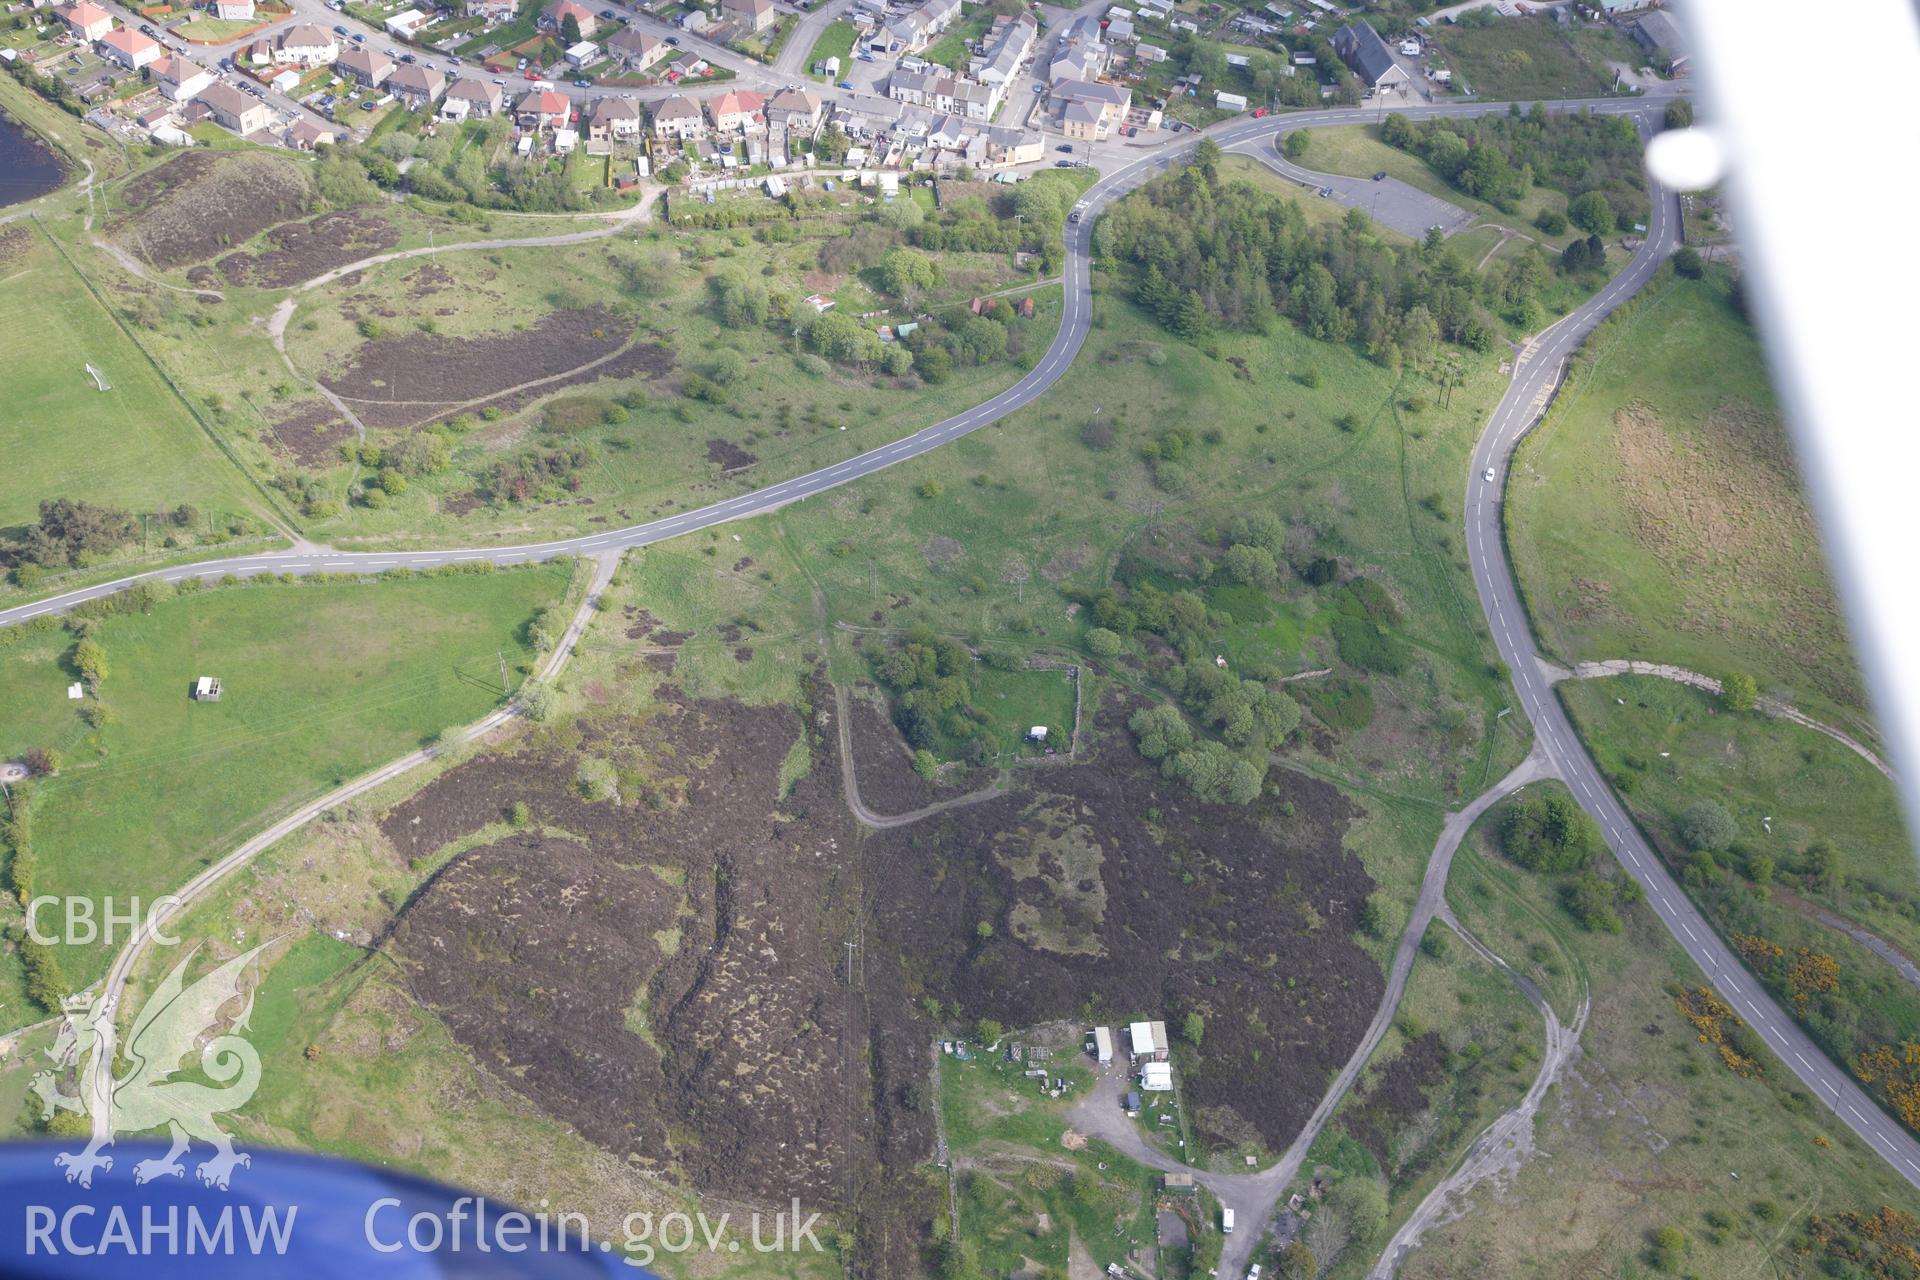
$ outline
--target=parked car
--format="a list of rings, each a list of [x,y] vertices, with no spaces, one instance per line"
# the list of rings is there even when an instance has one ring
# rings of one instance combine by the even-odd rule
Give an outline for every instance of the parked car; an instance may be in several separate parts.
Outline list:
[[[152,37],[156,34],[153,29],[149,24],[142,24],[139,28],[140,33]]]
[[[504,86],[506,82],[505,78],[501,77],[492,77],[492,83]]]
[[[416,55],[410,53],[401,56],[399,60],[405,64],[411,64],[417,61]]]
[[[1073,167],[1074,162],[1070,160],[1062,159],[1055,162],[1056,167],[1066,168]]]
[[[850,91],[854,89],[854,85],[849,81],[843,80],[838,83],[837,88]]]
[[[1074,149],[1070,143],[1057,146],[1056,151],[1063,153],[1072,153]]]
[[[332,28],[334,33],[341,36],[347,36],[351,33],[342,25],[336,25]]]
[[[677,36],[670,35],[665,38],[665,43],[670,46],[677,46],[680,42]]]
[[[368,37],[363,33],[357,33],[352,36],[353,41],[357,43],[364,43]]]
[[[581,78],[575,78],[572,82],[575,87],[586,88],[591,87],[592,83],[591,79]]]
[[[615,19],[616,15],[615,11],[611,9],[605,9],[600,12],[599,17],[603,20],[611,20]]]
[[[1378,171],[1372,175],[1372,180],[1377,182],[1385,180],[1390,175],[1385,171]]]

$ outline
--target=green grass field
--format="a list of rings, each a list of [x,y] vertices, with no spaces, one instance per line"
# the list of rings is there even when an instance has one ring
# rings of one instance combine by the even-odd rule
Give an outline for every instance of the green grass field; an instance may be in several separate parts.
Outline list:
[[[1469,87],[1482,98],[1520,100],[1605,96],[1613,91],[1614,77],[1607,64],[1610,59],[1638,68],[1645,57],[1623,33],[1595,24],[1573,34],[1548,17],[1507,18],[1480,26],[1443,24],[1435,27],[1431,36],[1442,58],[1454,71],[1456,87]]]
[[[964,1246],[989,1276],[1019,1269],[1022,1259],[1033,1259],[1066,1273],[1071,1249],[1083,1249],[1101,1266],[1126,1260],[1128,1234],[1142,1240],[1152,1236],[1150,1198],[1160,1176],[1098,1141],[1078,1150],[1063,1148],[1064,1107],[1092,1078],[1082,1059],[1055,1051],[1047,1068],[1073,1082],[1067,1096],[1057,1101],[1040,1095],[1036,1081],[1022,1077],[1023,1065],[1006,1062],[1004,1055],[974,1045],[970,1061],[942,1055],[938,1104],[952,1152],[968,1164],[959,1174],[959,1233]]]
[[[30,637],[0,651],[0,744],[8,758],[28,747],[54,747],[65,755],[62,773],[35,785],[33,807],[37,894],[150,899],[177,888],[203,865],[296,803],[418,746],[441,730],[476,719],[500,700],[501,661],[516,682],[532,660],[522,632],[536,610],[561,600],[570,571],[554,567],[496,574],[353,584],[238,587],[164,601],[147,614],[115,615],[95,631],[111,665],[100,691],[112,721],[92,728],[66,696],[73,636],[63,631]],[[61,965],[75,984],[94,978],[110,951],[98,945],[65,947]],[[225,689],[219,703],[196,703],[187,692],[199,675],[217,675]]]
[[[74,497],[140,511],[158,511],[189,502],[205,511],[264,516],[265,501],[214,443],[141,350],[34,224],[15,224],[0,246],[0,283],[9,301],[0,316],[0,367],[6,368],[6,395],[0,399],[0,456],[7,458],[7,482],[0,485],[0,534],[32,523],[43,498]],[[99,391],[85,368],[89,363],[102,373],[111,389]]]
[[[838,57],[843,73],[848,64],[858,32],[852,23],[845,20],[838,20],[828,25],[815,42],[808,59],[809,69],[831,57]],[[825,81],[825,76],[815,78]]]
[[[1563,660],[1634,658],[1674,664],[1718,675],[1734,669],[1755,674],[1762,688],[1869,737],[1862,693],[1839,610],[1755,334],[1729,304],[1725,279],[1661,283],[1592,336],[1547,420],[1523,445],[1508,490],[1509,543],[1537,633],[1548,653]]]
[[[1920,1208],[1920,1196],[1808,1095],[1769,1053],[1759,1078],[1744,1079],[1730,1073],[1680,1016],[1668,987],[1698,985],[1703,978],[1644,906],[1629,909],[1621,936],[1582,931],[1542,881],[1501,858],[1490,845],[1496,813],[1477,826],[1455,859],[1447,896],[1464,924],[1505,959],[1542,983],[1563,1018],[1571,1017],[1582,981],[1590,985],[1593,1008],[1578,1056],[1535,1119],[1535,1154],[1495,1193],[1484,1185],[1470,1195],[1465,1216],[1431,1232],[1399,1272],[1410,1280],[1437,1280],[1441,1276],[1652,1275],[1651,1232],[1676,1226],[1688,1237],[1679,1271],[1707,1278],[1822,1274],[1795,1243],[1808,1214],[1893,1206],[1911,1214]]]

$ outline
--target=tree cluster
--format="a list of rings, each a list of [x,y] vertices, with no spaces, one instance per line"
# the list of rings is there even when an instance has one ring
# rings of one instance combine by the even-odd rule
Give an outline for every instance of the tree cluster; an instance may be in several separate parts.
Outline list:
[[[1460,190],[1512,213],[1534,186],[1563,190],[1569,198],[1569,218],[1584,230],[1604,236],[1618,226],[1645,221],[1649,207],[1641,158],[1642,146],[1634,121],[1625,116],[1602,116],[1588,111],[1550,115],[1540,103],[1523,114],[1516,103],[1506,115],[1414,121],[1402,115],[1388,115],[1382,125],[1382,139],[1390,145],[1417,155]]]
[[[133,516],[124,510],[73,499],[60,498],[41,501],[37,522],[27,529],[21,550],[24,558],[44,567],[51,568],[81,565],[87,557],[105,556],[132,541],[137,534],[137,525]]]
[[[1569,873],[1587,870],[1601,845],[1597,824],[1567,795],[1555,792],[1514,802],[1509,805],[1501,822],[1500,837],[1503,854],[1520,865],[1541,873]]]
[[[945,739],[959,742],[971,762],[982,763],[990,752],[986,736],[991,717],[973,705],[976,664],[973,653],[961,641],[939,636],[923,628],[911,631],[902,644],[872,659],[875,675],[892,694],[895,721],[912,748],[931,751]]]
[[[1366,234],[1367,220],[1357,209],[1341,227],[1310,228],[1295,201],[1239,181],[1223,181],[1213,173],[1218,150],[1204,141],[1187,169],[1156,180],[1103,217],[1095,233],[1099,257],[1131,265],[1133,298],[1171,331],[1190,340],[1202,339],[1214,326],[1263,333],[1280,317],[1291,318],[1307,335],[1330,342],[1360,341],[1374,358],[1388,364],[1428,359],[1442,339],[1482,350],[1490,348],[1498,328],[1483,306],[1474,273],[1433,236],[1419,248],[1398,249]]]

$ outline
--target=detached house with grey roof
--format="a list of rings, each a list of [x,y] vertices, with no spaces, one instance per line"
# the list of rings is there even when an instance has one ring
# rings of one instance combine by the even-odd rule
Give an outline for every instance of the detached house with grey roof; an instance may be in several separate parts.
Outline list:
[[[1346,23],[1331,39],[1334,50],[1362,81],[1374,90],[1403,89],[1410,83],[1410,76],[1394,59],[1392,53],[1372,25],[1365,21]]]

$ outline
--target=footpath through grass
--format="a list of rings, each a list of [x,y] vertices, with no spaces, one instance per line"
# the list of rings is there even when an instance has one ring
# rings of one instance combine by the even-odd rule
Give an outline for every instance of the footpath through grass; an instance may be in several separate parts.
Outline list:
[[[196,871],[295,804],[478,717],[501,700],[501,668],[516,685],[532,664],[526,626],[538,610],[559,603],[570,582],[566,567],[363,583],[242,586],[164,600],[146,614],[119,614],[96,624],[93,636],[109,659],[98,700],[68,701],[75,638],[64,630],[30,636],[0,650],[0,754],[10,759],[35,746],[63,754],[61,773],[32,785],[33,893],[127,902],[173,892]],[[97,976],[112,950],[98,943],[59,947],[60,968],[75,988]],[[188,691],[203,674],[222,680],[220,702],[196,702]]]

